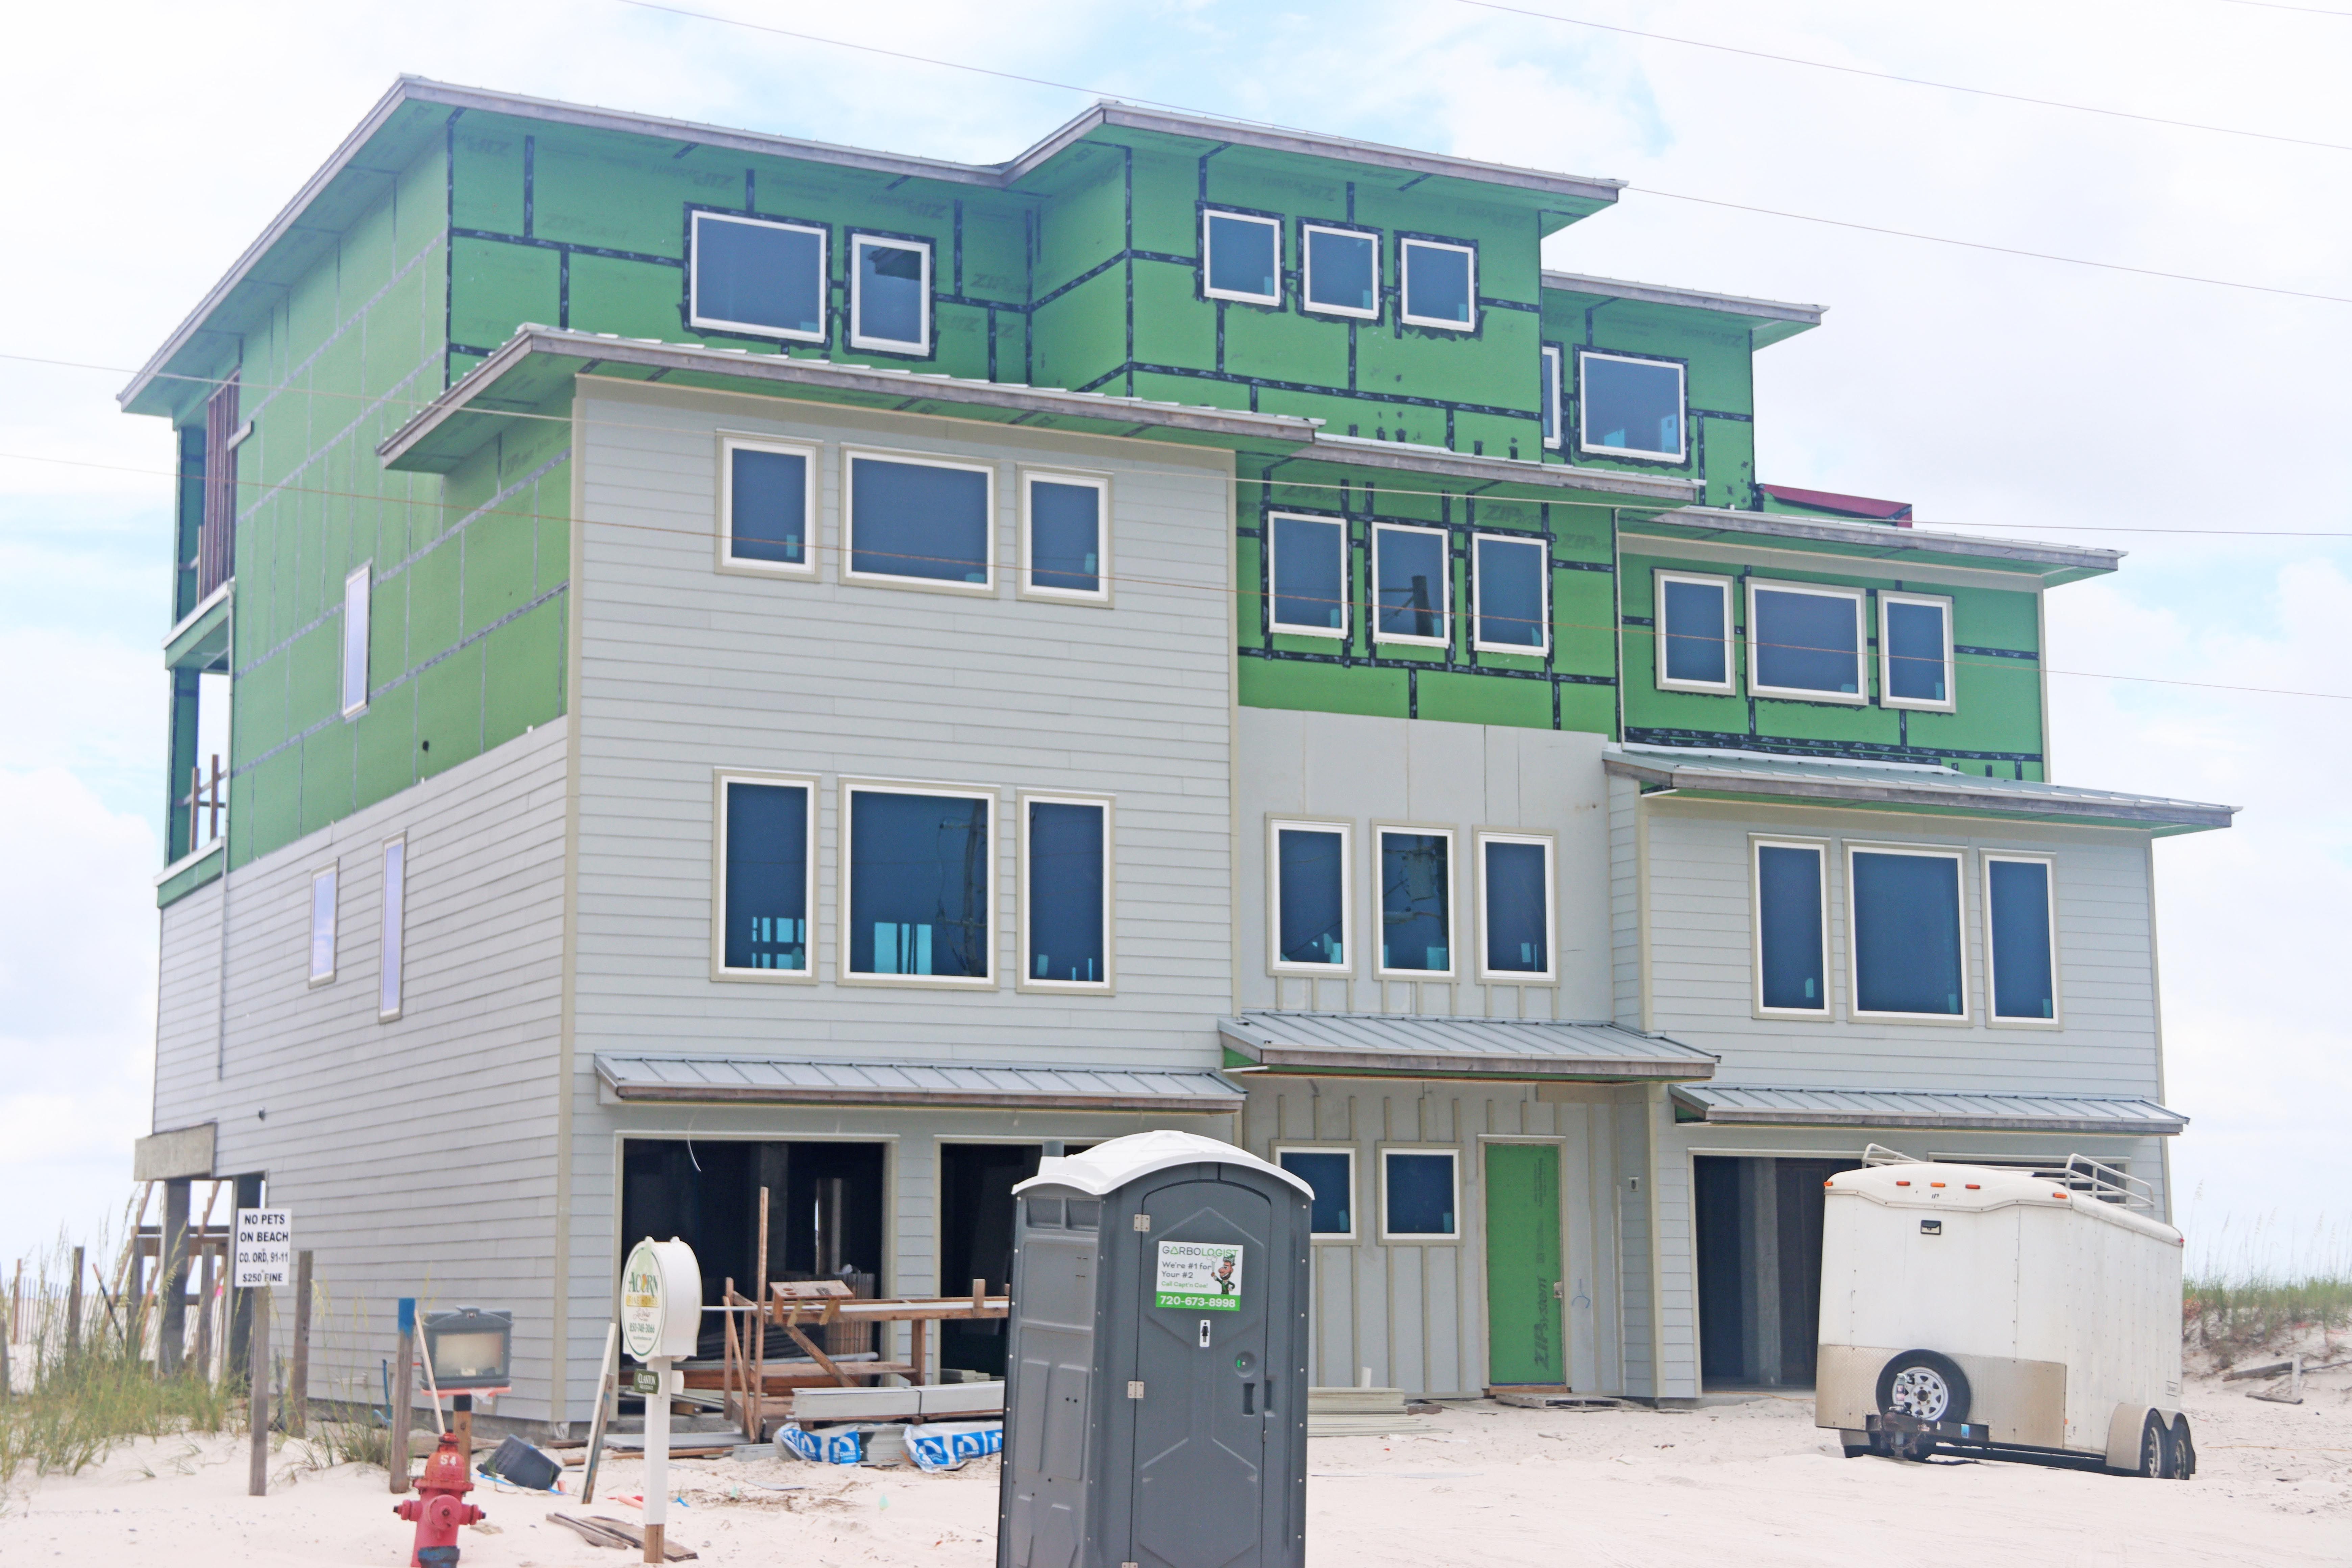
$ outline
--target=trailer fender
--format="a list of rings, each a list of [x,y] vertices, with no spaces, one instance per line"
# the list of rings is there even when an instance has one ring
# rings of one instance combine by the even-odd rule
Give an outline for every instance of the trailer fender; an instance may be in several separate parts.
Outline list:
[[[2150,1415],[2164,1418],[2150,1406],[2126,1402],[2116,1406],[2111,1417],[2105,1442],[2105,1463],[2110,1468],[2135,1473],[2139,1468],[2142,1434]]]

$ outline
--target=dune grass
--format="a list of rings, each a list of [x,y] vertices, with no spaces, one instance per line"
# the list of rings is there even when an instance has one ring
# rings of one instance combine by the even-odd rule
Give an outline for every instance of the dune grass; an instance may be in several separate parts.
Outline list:
[[[2352,1233],[2341,1223],[2320,1224],[2306,1230],[2289,1231],[2270,1221],[2224,1222],[2210,1234],[2192,1237],[2197,1243],[2183,1293],[2183,1337],[2189,1347],[2206,1349],[2222,1364],[2254,1354],[2275,1352],[2313,1334],[2352,1330]]]

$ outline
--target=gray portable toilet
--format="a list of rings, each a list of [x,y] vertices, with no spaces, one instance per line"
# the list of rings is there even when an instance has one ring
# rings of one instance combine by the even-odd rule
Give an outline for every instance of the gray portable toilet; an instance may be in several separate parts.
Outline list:
[[[999,1568],[1295,1568],[1303,1563],[1311,1189],[1297,1177],[1230,1144],[1183,1131],[1160,1131],[1115,1139],[1076,1156],[1042,1160],[1037,1176],[1018,1184],[998,1554]]]

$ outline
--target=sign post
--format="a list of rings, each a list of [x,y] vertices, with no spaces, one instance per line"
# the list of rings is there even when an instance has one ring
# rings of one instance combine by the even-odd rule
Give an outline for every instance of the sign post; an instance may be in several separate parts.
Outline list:
[[[671,1397],[680,1386],[675,1361],[694,1355],[699,1335],[703,1294],[698,1264],[690,1247],[676,1237],[662,1243],[646,1237],[631,1251],[623,1272],[618,1332],[623,1347],[646,1368],[636,1375],[632,1388],[645,1397],[644,1562],[657,1564],[666,1561],[667,1478]]]
[[[270,1392],[273,1370],[268,1346],[268,1320],[271,1287],[289,1282],[292,1257],[290,1212],[283,1209],[239,1208],[236,1215],[232,1282],[236,1288],[254,1290],[248,1355],[248,1412],[252,1443],[248,1478],[249,1496],[267,1495]]]

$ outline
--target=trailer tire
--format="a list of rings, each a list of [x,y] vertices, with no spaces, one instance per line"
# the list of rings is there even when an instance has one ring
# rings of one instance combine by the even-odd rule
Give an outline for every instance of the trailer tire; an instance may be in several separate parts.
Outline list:
[[[2143,1421],[2137,1465],[2132,1473],[2145,1479],[2178,1479],[2175,1445],[2170,1428],[2159,1413],[2150,1410]]]
[[[1881,1372],[1876,1385],[1876,1402],[1882,1414],[1898,1413],[1935,1421],[1966,1422],[1972,1394],[1965,1373],[1950,1358],[1932,1351],[1912,1350],[1893,1357]]]
[[[2197,1458],[2189,1419],[2184,1413],[2175,1415],[2171,1432],[2174,1450],[2174,1479],[2193,1479],[2197,1471]]]

